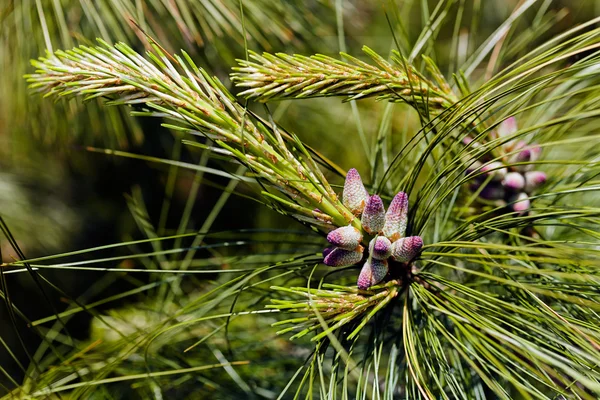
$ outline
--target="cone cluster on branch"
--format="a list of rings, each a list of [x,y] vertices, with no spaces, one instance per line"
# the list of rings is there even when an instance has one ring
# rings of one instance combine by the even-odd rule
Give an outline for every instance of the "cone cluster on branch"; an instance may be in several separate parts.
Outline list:
[[[357,170],[351,168],[347,174],[343,191],[343,204],[355,215],[361,217],[362,226],[366,234],[371,237],[365,253],[365,248],[362,244],[364,239],[363,234],[360,230],[351,225],[338,228],[332,231],[327,236],[327,240],[333,245],[323,250],[324,264],[336,267],[349,266],[360,263],[366,256],[366,260],[363,265],[357,282],[359,289],[366,289],[383,281],[388,273],[390,259],[397,262],[407,263],[416,257],[423,245],[422,238],[418,236],[404,237],[407,225],[408,203],[408,197],[406,193],[400,192],[395,196],[386,212],[382,199],[377,195],[369,195]]]
[[[485,173],[476,177],[476,181],[470,186],[473,191],[481,189],[479,195],[482,199],[491,200],[498,200],[507,202],[512,210],[519,213],[527,212],[531,204],[529,198],[533,191],[545,183],[547,178],[544,172],[533,170],[534,162],[538,160],[541,154],[541,148],[536,144],[528,145],[526,141],[513,139],[508,141],[501,146],[501,150],[505,156],[503,161],[496,161],[485,164],[477,161],[468,172],[481,171]],[[493,138],[500,139],[509,137],[518,130],[515,118],[511,117],[502,122],[493,134]]]

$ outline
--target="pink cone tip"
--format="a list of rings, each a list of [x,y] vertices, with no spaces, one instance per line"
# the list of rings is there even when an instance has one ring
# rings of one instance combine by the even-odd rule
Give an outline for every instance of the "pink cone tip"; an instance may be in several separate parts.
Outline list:
[[[364,209],[363,214],[361,220],[363,227],[368,234],[376,234],[382,230],[385,222],[385,211],[382,199],[378,195],[370,196]]]
[[[539,171],[530,171],[525,173],[525,191],[529,193],[546,182],[547,178],[546,173]]]
[[[511,172],[506,175],[502,183],[504,187],[508,189],[517,191],[523,189],[525,185],[525,179],[521,173],[515,172]]]
[[[507,170],[503,163],[497,161],[484,165],[481,169],[481,171],[486,173],[487,175],[491,175],[493,180],[499,181],[503,179],[507,174]]]
[[[539,159],[541,155],[542,151],[542,149],[539,145],[535,145],[530,148],[531,154],[531,161],[535,161]]]
[[[327,240],[332,244],[338,247],[348,250],[353,250],[361,243],[362,239],[362,235],[358,229],[352,226],[344,226],[336,229],[330,232],[327,236]]]
[[[376,259],[383,260],[388,258],[391,254],[391,246],[392,244],[389,239],[384,236],[377,236],[376,238],[372,239],[369,245],[369,252],[372,257]]]
[[[347,250],[339,248],[335,248],[327,253],[323,261],[325,265],[336,267],[340,267],[353,265],[358,263],[362,260],[363,254],[363,249],[364,248],[360,247],[356,250]]]
[[[392,241],[396,240],[403,236],[405,232],[407,223],[408,207],[408,198],[407,194],[403,192],[399,192],[392,200],[385,216],[385,220],[383,230],[384,235]]]
[[[512,156],[511,158],[511,162],[516,163],[528,162],[531,161],[532,157],[532,151],[529,149],[525,149]]]
[[[403,262],[407,262],[415,258],[421,249],[423,245],[423,239],[419,236],[412,236],[410,237],[403,238],[393,243],[392,248],[392,256],[396,261]]]
[[[342,196],[343,198],[343,203],[353,214],[358,215],[362,212],[367,202],[368,194],[363,184],[361,177],[356,169],[353,168],[348,171],[345,182]]]
[[[516,132],[518,130],[516,121],[515,117],[509,117],[500,123],[497,129],[498,134],[500,137],[504,137],[509,136]]]
[[[527,194],[525,193],[519,193],[518,195],[514,197],[511,201],[515,202],[516,203],[512,204],[512,209],[517,212],[522,213],[526,212],[530,207],[530,201]]]

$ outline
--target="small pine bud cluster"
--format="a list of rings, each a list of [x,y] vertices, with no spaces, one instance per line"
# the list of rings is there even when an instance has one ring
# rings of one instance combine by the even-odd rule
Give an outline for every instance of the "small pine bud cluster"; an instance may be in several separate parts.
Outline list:
[[[359,275],[357,284],[360,289],[366,289],[384,280],[389,270],[389,259],[399,262],[408,263],[417,256],[424,243],[420,236],[404,237],[407,225],[408,207],[408,197],[406,193],[400,192],[395,196],[386,212],[382,199],[377,195],[369,195],[357,170],[351,168],[347,174],[342,196],[344,205],[356,216],[360,216],[363,229],[369,235],[373,236],[368,245],[368,255]],[[363,259],[365,249],[362,245],[363,236],[359,229],[350,225],[335,229],[327,235],[327,240],[334,246],[327,248],[323,251],[324,261],[326,265],[338,267],[359,264]]]
[[[529,197],[533,191],[545,183],[547,178],[544,172],[532,170],[533,164],[518,164],[522,163],[528,163],[536,161],[541,156],[541,147],[534,145],[528,146],[526,142],[518,140],[511,140],[502,146],[502,151],[507,154],[505,162],[493,162],[483,165],[478,161],[472,166],[468,172],[479,170],[486,173],[477,177],[477,181],[470,186],[473,191],[480,189],[482,184],[487,182],[480,192],[480,197],[489,200],[499,200],[508,203],[513,211],[524,214],[530,207]],[[501,123],[495,133],[496,136],[501,138],[511,135],[517,131],[516,119],[511,117]]]

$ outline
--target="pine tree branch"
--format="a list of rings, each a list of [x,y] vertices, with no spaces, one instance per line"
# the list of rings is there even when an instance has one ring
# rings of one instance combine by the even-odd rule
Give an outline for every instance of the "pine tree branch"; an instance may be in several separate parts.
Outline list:
[[[370,97],[396,102],[403,101],[422,110],[440,111],[448,108],[458,100],[447,85],[437,86],[417,72],[412,65],[408,64],[398,52],[393,52],[392,62],[388,62],[372,50],[366,46],[362,49],[371,57],[375,65],[368,64],[347,54],[341,53],[350,62],[346,62],[322,55],[315,55],[308,57],[299,55],[250,53],[250,58],[256,61],[237,60],[240,66],[233,69],[237,71],[230,76],[238,87],[249,88],[238,95],[264,102],[271,100],[333,96],[346,97],[346,101]]]
[[[273,326],[290,325],[278,331],[278,335],[295,331],[290,340],[300,338],[310,333],[318,333],[310,339],[317,342],[330,334],[353,322],[358,324],[348,335],[349,340],[358,335],[375,314],[391,302],[402,291],[402,280],[393,280],[384,284],[372,287],[367,290],[362,290],[345,286],[329,284],[324,284],[322,289],[295,287],[272,287],[271,289],[292,295],[293,299],[280,300],[276,299],[271,300],[273,304],[267,305],[267,309],[276,309],[282,312],[295,313],[297,317],[276,322]],[[329,327],[324,330],[314,312],[319,313]],[[297,300],[296,297],[306,298],[306,300]]]
[[[49,96],[72,97],[80,96],[87,100],[98,97],[106,97],[112,100],[108,104],[146,105],[152,110],[134,114],[163,117],[174,120],[184,130],[204,134],[253,171],[258,178],[285,195],[287,200],[270,193],[265,198],[275,201],[294,216],[320,227],[331,224],[341,226],[351,223],[361,230],[360,221],[343,205],[300,141],[283,140],[277,128],[268,127],[248,113],[216,78],[212,78],[203,70],[195,65],[189,56],[184,52],[183,57],[166,55],[158,46],[154,46],[155,53],[148,53],[149,61],[124,44],[110,45],[101,41],[102,46],[92,47],[83,46],[67,51],[58,51],[31,63],[38,69],[35,74],[26,76],[31,88]]]

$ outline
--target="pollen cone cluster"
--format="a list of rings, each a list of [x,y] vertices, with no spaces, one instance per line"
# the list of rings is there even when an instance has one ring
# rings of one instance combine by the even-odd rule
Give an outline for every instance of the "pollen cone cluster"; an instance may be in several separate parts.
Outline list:
[[[342,197],[344,205],[355,215],[361,218],[361,223],[365,232],[371,237],[367,247],[367,256],[358,278],[357,284],[360,289],[366,289],[384,280],[389,270],[389,260],[407,263],[417,256],[424,243],[420,236],[404,237],[407,225],[408,205],[408,197],[406,193],[400,192],[395,196],[386,212],[382,199],[377,195],[369,195],[357,170],[351,168],[347,174]],[[362,232],[354,226],[350,225],[335,229],[328,234],[327,239],[332,245],[323,251],[324,261],[326,265],[337,267],[349,266],[363,262],[366,248],[362,245],[364,237]]]
[[[541,148],[534,144],[529,146],[525,141],[513,139],[506,142],[501,148],[505,155],[503,162],[496,161],[485,164],[477,162],[473,169],[479,169],[486,173],[477,177],[477,181],[472,186],[472,190],[478,190],[485,181],[485,185],[480,192],[480,197],[489,200],[498,200],[507,202],[512,210],[519,213],[526,213],[530,207],[529,197],[533,191],[546,182],[546,173],[539,171],[534,171],[532,163],[538,160],[541,154]],[[502,122],[494,133],[495,138],[505,138],[513,134],[518,130],[515,118],[511,117]]]

